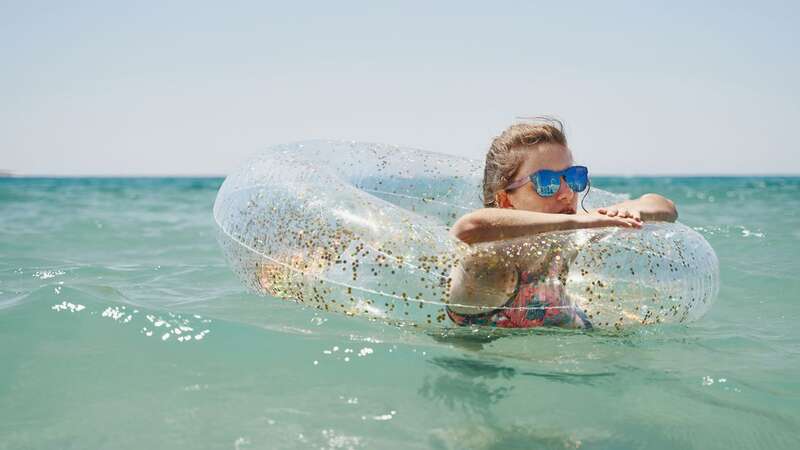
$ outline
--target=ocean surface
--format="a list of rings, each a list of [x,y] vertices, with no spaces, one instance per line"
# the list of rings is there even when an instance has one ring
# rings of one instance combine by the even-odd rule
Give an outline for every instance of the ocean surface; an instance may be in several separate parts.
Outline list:
[[[576,448],[599,449],[800,449],[800,201],[800,178],[748,178],[594,178],[596,187],[633,196],[655,191],[675,200],[682,222],[701,232],[718,252],[722,285],[716,303],[702,320],[681,326],[650,327],[619,335],[541,330],[492,340],[451,339],[323,312],[247,292],[226,264],[218,244],[211,209],[221,178],[0,179],[0,449],[501,449]]]

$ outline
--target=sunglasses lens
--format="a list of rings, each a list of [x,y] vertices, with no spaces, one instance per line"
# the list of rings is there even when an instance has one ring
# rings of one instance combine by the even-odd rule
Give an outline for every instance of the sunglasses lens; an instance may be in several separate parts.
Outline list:
[[[560,184],[560,175],[555,172],[547,170],[541,170],[535,174],[535,180],[532,175],[532,181],[534,182],[537,189],[537,193],[543,197],[549,197],[554,195],[559,190]]]
[[[566,170],[565,177],[567,183],[574,192],[581,192],[586,189],[588,181],[588,168],[581,166],[573,166]]]

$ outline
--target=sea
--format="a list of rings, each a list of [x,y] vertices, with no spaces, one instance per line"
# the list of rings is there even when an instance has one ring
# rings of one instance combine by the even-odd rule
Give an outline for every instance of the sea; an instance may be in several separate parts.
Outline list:
[[[325,312],[248,292],[231,271],[220,249],[211,207],[223,178],[0,178],[0,449],[668,449],[800,449],[800,177],[604,177],[592,179],[596,187],[633,196],[655,191],[676,201],[681,222],[700,232],[718,253],[721,289],[713,306],[702,319],[688,324],[651,326],[616,334],[542,329],[498,338],[454,338]]]

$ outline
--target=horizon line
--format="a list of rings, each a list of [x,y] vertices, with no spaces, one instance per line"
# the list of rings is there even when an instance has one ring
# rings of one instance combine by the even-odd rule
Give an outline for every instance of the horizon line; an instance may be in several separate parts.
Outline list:
[[[225,178],[229,175],[219,174],[17,174],[10,172],[0,170],[0,179],[18,178],[16,179],[48,178],[117,178],[121,179],[128,178],[202,178],[206,179],[217,178]],[[593,174],[594,177],[605,177],[628,178],[642,177],[657,178],[697,178],[710,177],[725,178],[748,177],[771,177],[775,178],[788,177],[800,177],[800,173],[704,173],[690,174],[666,173],[662,174],[656,173],[615,174],[610,173]]]

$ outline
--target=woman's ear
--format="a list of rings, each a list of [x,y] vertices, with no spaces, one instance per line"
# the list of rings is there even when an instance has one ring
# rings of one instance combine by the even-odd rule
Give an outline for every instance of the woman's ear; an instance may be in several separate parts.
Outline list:
[[[501,191],[495,194],[495,201],[499,208],[507,208],[514,209],[514,205],[512,204],[507,192],[505,191]]]

